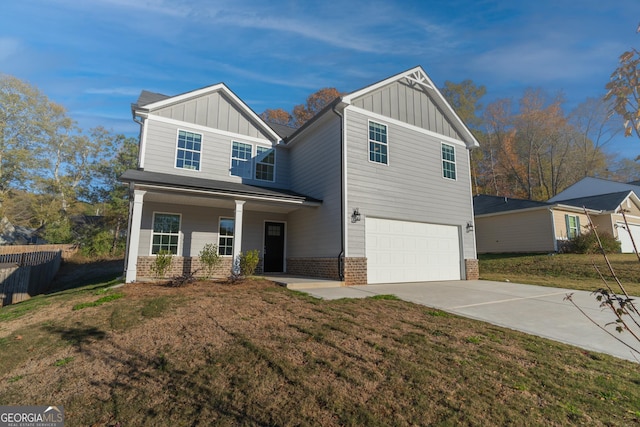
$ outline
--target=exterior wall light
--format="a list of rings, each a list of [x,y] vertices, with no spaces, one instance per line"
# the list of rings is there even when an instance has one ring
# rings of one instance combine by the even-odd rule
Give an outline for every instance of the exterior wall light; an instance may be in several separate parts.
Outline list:
[[[361,215],[359,211],[359,208],[355,208],[351,216],[351,222],[354,223],[360,221],[361,217]]]
[[[474,226],[472,222],[470,220],[468,223],[467,221],[466,230],[468,232],[473,232],[474,230]]]

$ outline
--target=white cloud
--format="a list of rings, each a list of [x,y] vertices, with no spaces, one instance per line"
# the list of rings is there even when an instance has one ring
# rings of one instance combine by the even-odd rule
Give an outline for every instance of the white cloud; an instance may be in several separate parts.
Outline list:
[[[89,88],[83,91],[84,93],[92,95],[99,95],[122,96],[137,96],[140,92],[140,88],[118,87],[112,88]]]

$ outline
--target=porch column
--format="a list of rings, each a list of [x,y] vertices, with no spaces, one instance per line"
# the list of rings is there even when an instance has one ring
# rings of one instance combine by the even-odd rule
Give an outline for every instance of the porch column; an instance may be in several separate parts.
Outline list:
[[[243,206],[245,202],[240,200],[235,200],[235,214],[233,248],[233,267],[234,273],[239,273],[239,265],[238,263],[240,254],[242,251],[242,243],[243,217]]]
[[[137,261],[139,248],[139,244],[141,223],[143,203],[143,198],[146,191],[138,190],[134,190],[131,217],[131,221],[129,229],[129,235],[127,249],[127,262],[125,280],[128,283],[136,281],[137,267]]]

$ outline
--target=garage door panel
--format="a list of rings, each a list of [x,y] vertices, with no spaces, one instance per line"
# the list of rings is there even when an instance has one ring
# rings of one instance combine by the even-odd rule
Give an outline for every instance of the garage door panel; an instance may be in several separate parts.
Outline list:
[[[628,231],[624,228],[626,224],[622,223],[618,223],[618,238],[621,243],[621,249],[622,253],[634,253],[633,244],[631,238]],[[633,236],[636,246],[640,246],[640,225],[633,224],[629,224],[629,228]]]
[[[460,280],[460,255],[459,228],[455,226],[366,218],[366,249],[369,283],[387,283],[436,280]]]

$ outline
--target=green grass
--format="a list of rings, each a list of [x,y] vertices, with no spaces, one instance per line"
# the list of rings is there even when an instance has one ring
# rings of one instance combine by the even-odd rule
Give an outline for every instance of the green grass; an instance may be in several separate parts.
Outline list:
[[[64,357],[66,358],[59,359],[55,361],[54,366],[59,367],[64,366],[68,364],[74,360],[74,357]]]
[[[0,322],[12,320],[16,319],[34,310],[51,304],[51,301],[46,297],[41,295],[19,303],[3,307],[0,308]]]
[[[548,255],[514,254],[485,254],[479,256],[480,278],[486,280],[505,281],[546,286],[550,286],[592,291],[604,286],[594,265],[598,267],[609,283],[615,284],[601,255],[565,254]],[[630,294],[640,296],[640,263],[634,254],[611,254],[609,258],[616,275]]]
[[[73,306],[72,310],[76,311],[77,310],[81,310],[85,308],[92,307],[96,307],[101,305],[124,297],[124,294],[120,293],[115,293],[100,298],[96,301],[80,303]]]

